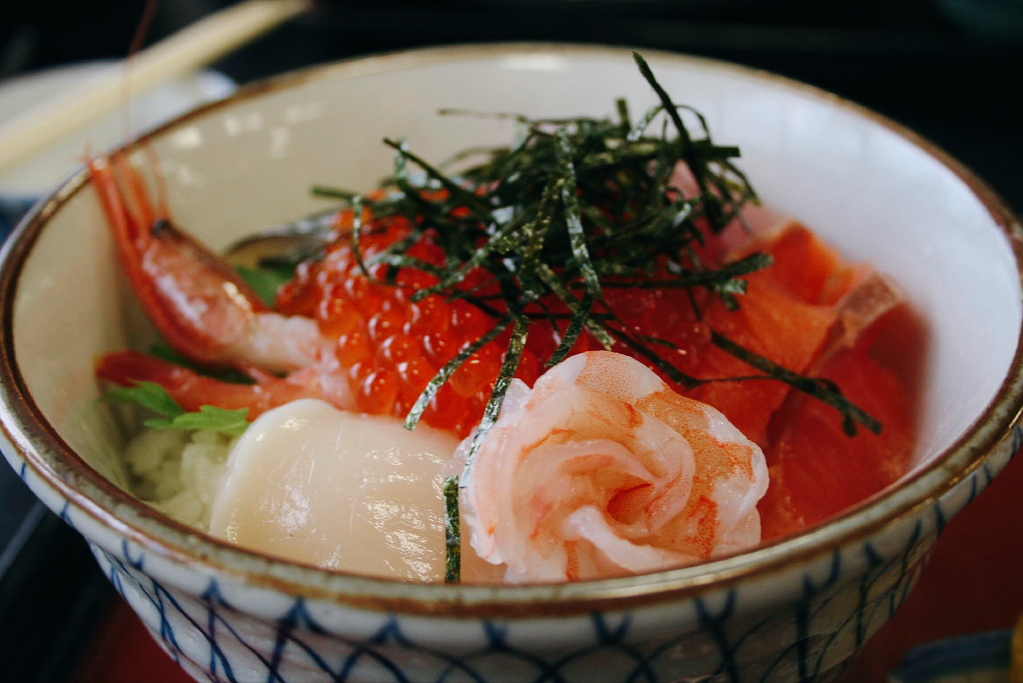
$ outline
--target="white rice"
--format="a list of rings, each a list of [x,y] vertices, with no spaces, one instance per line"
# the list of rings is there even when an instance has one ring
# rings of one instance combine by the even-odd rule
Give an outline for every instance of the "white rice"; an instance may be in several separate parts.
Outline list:
[[[190,432],[172,429],[145,429],[127,443],[124,453],[125,463],[132,480],[133,492],[141,499],[175,519],[201,531],[208,531],[212,500],[225,469],[226,458],[236,438],[205,431]]]

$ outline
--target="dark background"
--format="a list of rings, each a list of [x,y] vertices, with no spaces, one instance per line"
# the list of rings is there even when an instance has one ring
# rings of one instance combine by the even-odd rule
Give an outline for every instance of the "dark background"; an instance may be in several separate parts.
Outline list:
[[[661,49],[719,58],[773,71],[825,88],[886,114],[938,143],[989,182],[1017,210],[1023,209],[1023,126],[1018,102],[1023,89],[1023,0],[816,0],[383,0],[379,2],[319,2],[311,12],[212,66],[241,83],[308,65],[370,53],[437,44],[506,41],[556,41],[597,43]],[[113,594],[80,539],[40,507],[6,466],[0,466],[0,657],[7,680],[66,680],[90,640],[87,634],[99,623]],[[88,59],[124,57],[142,15],[143,1],[20,0],[0,9],[0,80],[61,64]],[[151,42],[229,3],[217,0],[162,0],[147,39]]]
[[[1023,172],[1015,161],[1023,154],[1023,126],[1015,103],[1023,91],[1023,0],[536,0],[388,0],[352,2],[319,0],[312,12],[213,66],[241,83],[286,70],[357,55],[427,45],[492,41],[572,41],[656,48],[720,58],[770,70],[823,87],[884,113],[934,140],[985,177],[1015,207],[1023,206]],[[0,78],[77,60],[125,55],[145,4],[140,0],[18,2],[0,12]],[[161,0],[148,38],[154,41],[209,12],[231,3],[220,0]]]

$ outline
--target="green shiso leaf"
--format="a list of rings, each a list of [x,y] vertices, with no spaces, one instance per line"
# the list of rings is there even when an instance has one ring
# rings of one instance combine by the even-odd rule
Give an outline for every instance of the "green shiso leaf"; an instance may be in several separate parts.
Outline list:
[[[108,390],[103,397],[104,401],[123,403],[134,403],[142,406],[160,415],[172,418],[181,415],[185,412],[163,387],[153,382],[141,381],[130,387],[114,387]]]
[[[163,387],[155,383],[142,381],[131,387],[113,387],[101,399],[110,402],[137,404],[161,416],[145,420],[144,425],[151,428],[164,429],[169,428],[196,431],[209,431],[234,436],[240,435],[249,426],[246,409],[230,410],[213,406],[202,405],[199,412],[186,412]]]
[[[241,435],[249,426],[246,409],[230,410],[208,405],[202,405],[199,412],[185,413],[169,418],[155,418],[144,421],[146,427],[161,429],[174,429],[194,431],[208,431],[233,436]]]
[[[268,307],[273,307],[279,287],[294,278],[294,268],[284,267],[269,267],[251,268],[244,266],[238,266],[234,269],[239,275],[253,290]]]

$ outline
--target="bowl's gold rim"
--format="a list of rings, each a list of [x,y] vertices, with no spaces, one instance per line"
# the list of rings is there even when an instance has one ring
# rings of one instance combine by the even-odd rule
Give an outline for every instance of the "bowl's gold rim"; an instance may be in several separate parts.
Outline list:
[[[253,586],[364,609],[411,614],[515,618],[626,609],[692,597],[711,590],[728,589],[741,580],[764,577],[819,558],[916,515],[977,470],[999,442],[1007,436],[1023,410],[1023,350],[1018,346],[1008,375],[989,406],[947,451],[894,489],[877,494],[822,526],[750,551],[696,566],[647,575],[567,584],[500,586],[420,584],[334,573],[248,551],[199,534],[121,491],[89,467],[48,424],[30,395],[13,356],[13,310],[17,281],[29,252],[51,216],[89,181],[81,169],[50,197],[33,209],[5,245],[0,270],[0,396],[3,404],[0,428],[31,469],[57,493],[98,523],[126,537],[141,548],[188,567],[213,570]],[[137,138],[143,142],[217,109],[311,81],[355,78],[436,63],[505,56],[525,52],[575,56],[628,56],[626,48],[536,43],[510,43],[428,48],[357,58],[293,72],[244,87],[226,99],[204,105]],[[774,74],[721,61],[644,49],[647,59],[680,62],[766,80],[868,118],[918,146],[956,174],[969,187],[1010,240],[1023,287],[1023,229],[1005,202],[971,171],[935,145],[900,124],[827,91]],[[129,519],[117,516],[115,510],[128,511]]]

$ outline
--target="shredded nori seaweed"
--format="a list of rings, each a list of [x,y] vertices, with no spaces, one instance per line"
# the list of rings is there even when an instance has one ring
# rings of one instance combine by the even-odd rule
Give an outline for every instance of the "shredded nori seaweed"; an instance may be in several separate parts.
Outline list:
[[[696,251],[705,241],[704,229],[716,234],[742,216],[742,206],[758,197],[744,174],[732,162],[740,156],[738,147],[714,144],[703,115],[688,106],[675,103],[657,81],[645,60],[634,52],[636,64],[660,101],[633,123],[625,100],[615,101],[617,119],[531,119],[519,114],[486,114],[449,110],[440,113],[512,119],[523,131],[515,146],[466,150],[436,167],[412,152],[405,141],[383,140],[395,151],[394,174],[384,181],[382,197],[371,199],[342,190],[317,186],[317,195],[344,199],[354,209],[353,247],[360,270],[374,280],[394,285],[399,268],[419,269],[438,278],[435,284],[412,293],[413,302],[434,294],[471,303],[493,319],[490,330],[466,344],[427,385],[407,415],[405,427],[413,429],[440,388],[470,356],[511,329],[503,362],[482,420],[475,432],[463,477],[444,482],[448,557],[445,580],[459,581],[458,487],[466,485],[469,466],[489,429],[494,425],[534,323],[552,325],[561,337],[556,350],[544,361],[548,367],[564,359],[585,331],[608,350],[620,344],[685,389],[710,382],[764,379],[784,382],[842,412],[846,434],[854,435],[858,424],[878,433],[880,423],[847,400],[833,382],[794,373],[712,331],[711,343],[764,374],[741,377],[699,379],[684,373],[654,347],[675,348],[671,341],[630,332],[603,300],[604,288],[706,288],[733,310],[747,287],[743,277],[770,265],[770,256],[759,252],[712,270],[701,263]],[[413,225],[410,234],[368,259],[360,251],[360,235],[398,215]],[[406,253],[426,235],[445,252],[442,265],[427,263]],[[687,197],[673,182],[678,167],[687,167],[699,191]],[[704,137],[693,138],[683,115],[694,116]],[[450,175],[443,169],[478,157],[483,160]],[[485,284],[466,285],[468,276],[485,273]],[[388,266],[383,278],[372,277],[378,264]],[[360,219],[364,205],[373,219],[365,226]],[[659,135],[647,132],[663,116]],[[557,301],[564,311],[553,310],[550,301]],[[697,298],[689,296],[698,318]]]

